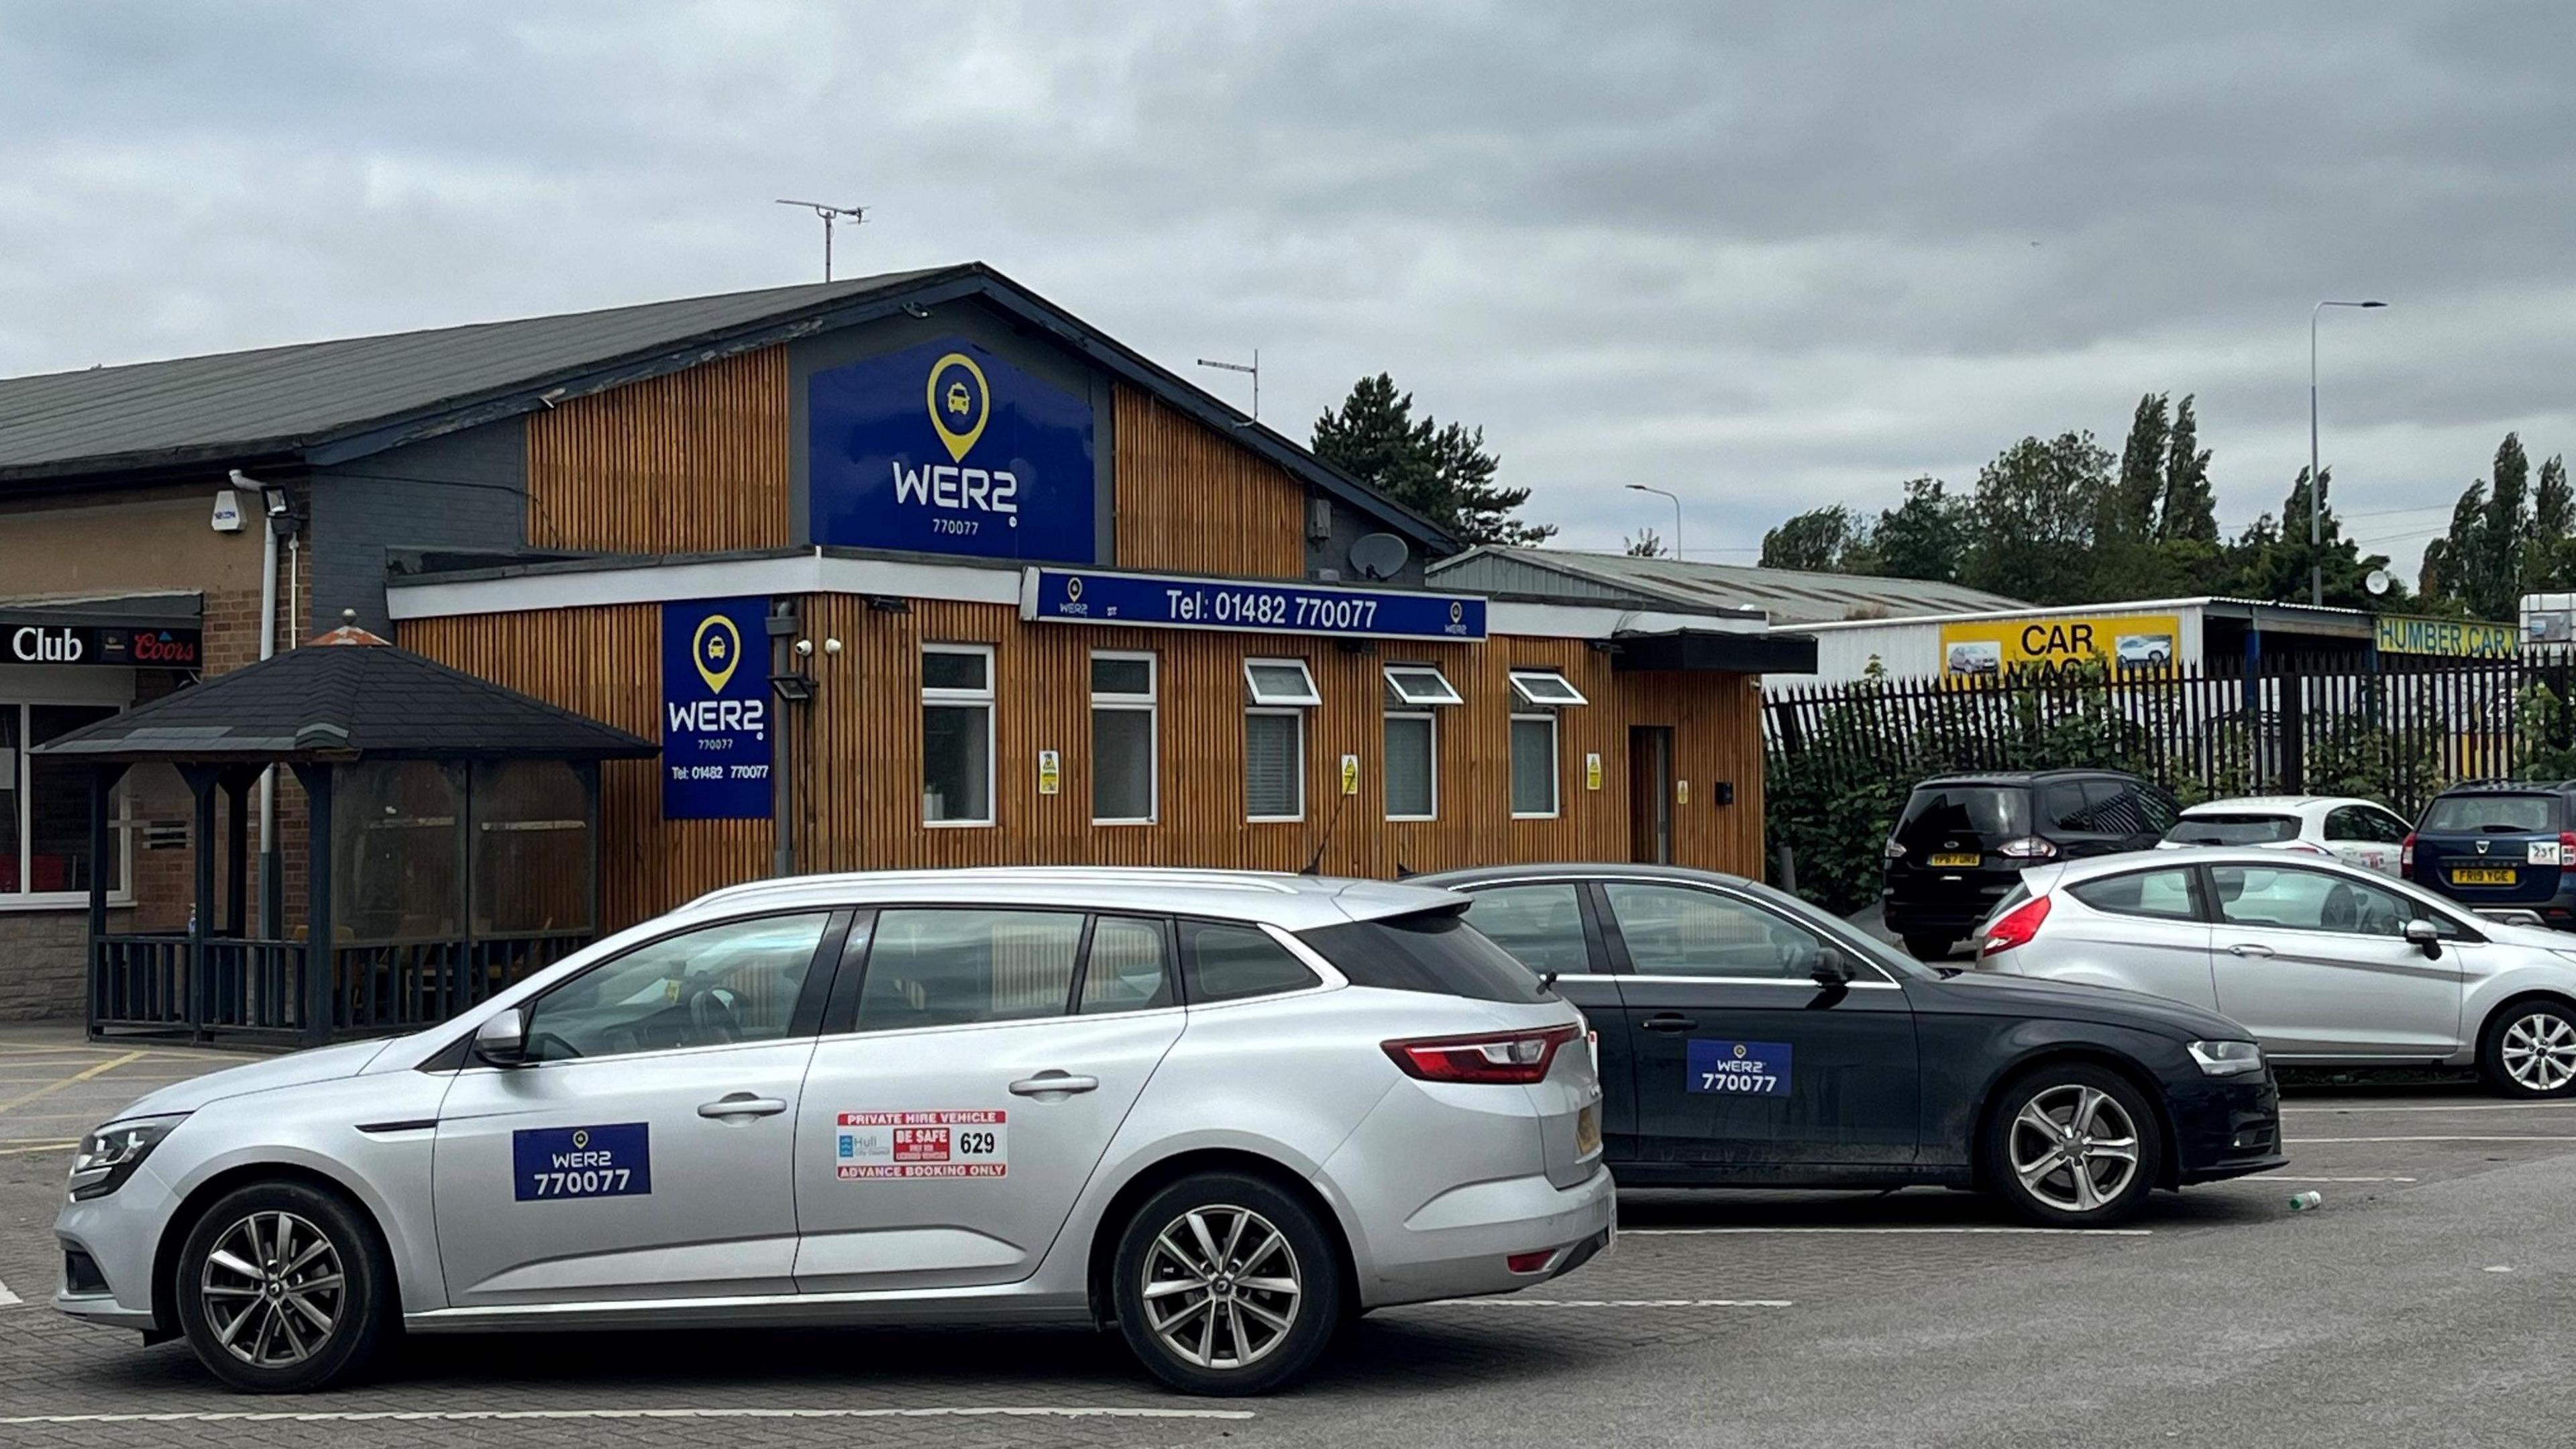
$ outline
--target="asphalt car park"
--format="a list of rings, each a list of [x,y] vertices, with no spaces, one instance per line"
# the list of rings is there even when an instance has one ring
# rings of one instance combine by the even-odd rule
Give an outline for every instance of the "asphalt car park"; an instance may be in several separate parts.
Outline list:
[[[1073,1329],[659,1332],[416,1339],[352,1389],[292,1400],[246,1399],[216,1383],[183,1347],[79,1325],[44,1306],[58,1267],[50,1234],[72,1135],[149,1087],[236,1059],[0,1030],[0,1280],[19,1301],[0,1308],[0,1444],[443,1444],[508,1436],[551,1443],[1192,1444],[1480,1445],[1570,1434],[1617,1444],[2540,1443],[2576,1404],[2555,1343],[2576,1258],[2563,1207],[2576,1186],[2576,1103],[2499,1103],[2470,1085],[2291,1085],[2284,1110],[2290,1166],[2280,1172],[2156,1197],[2122,1230],[2032,1231],[1978,1196],[1930,1189],[1877,1193],[1627,1192],[1615,1251],[1526,1296],[1395,1308],[1364,1319],[1304,1386],[1283,1395],[1216,1403],[1166,1394],[1110,1339]],[[2322,1208],[2293,1214],[2289,1194],[2314,1190]]]

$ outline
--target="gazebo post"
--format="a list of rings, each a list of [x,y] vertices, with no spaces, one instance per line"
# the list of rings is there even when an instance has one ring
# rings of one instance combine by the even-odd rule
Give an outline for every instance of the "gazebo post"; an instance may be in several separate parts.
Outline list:
[[[307,828],[308,893],[307,936],[302,984],[303,1038],[307,1045],[318,1045],[331,1038],[336,959],[334,925],[332,920],[333,806],[334,767],[327,762],[299,763],[292,766],[308,797]]]
[[[218,766],[183,764],[177,768],[193,796],[193,904],[189,926],[189,966],[185,1023],[192,1037],[202,1039],[212,1003],[208,994],[212,975],[207,944],[215,925],[215,795],[220,773]]]
[[[119,764],[94,766],[88,773],[88,792],[90,857],[87,935],[87,1010],[89,1033],[96,1035],[101,1017],[102,998],[109,983],[105,937],[107,933],[108,870],[112,847],[109,804],[113,788],[129,767]]]
[[[254,936],[248,916],[249,834],[249,786],[257,777],[256,772],[247,775],[238,767],[225,769],[222,784],[229,808],[226,856],[227,882],[225,928],[236,939],[249,940]]]

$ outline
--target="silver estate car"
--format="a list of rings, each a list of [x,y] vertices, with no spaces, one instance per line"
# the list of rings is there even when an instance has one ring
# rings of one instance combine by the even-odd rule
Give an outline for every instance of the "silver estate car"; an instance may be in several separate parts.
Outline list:
[[[1277,1386],[1309,1365],[1344,1318],[1386,1304],[1513,1291],[1571,1271],[1610,1243],[1615,1195],[1601,1158],[1600,1089],[1579,1013],[1463,920],[1464,898],[1421,888],[1283,876],[1099,869],[961,871],[806,877],[729,889],[600,943],[430,1031],[235,1067],[149,1094],[82,1144],[57,1228],[66,1268],[56,1307],[91,1322],[186,1338],[212,1372],[246,1391],[306,1391],[350,1375],[397,1331],[687,1325],[1062,1322],[1115,1326],[1150,1371],[1187,1392],[1249,1393]]]
[[[2332,860],[2259,847],[2195,847],[2034,867],[1982,927],[1978,969],[2143,991],[2218,1011],[2247,1027],[2270,1059],[2283,1065],[2477,1065],[2493,1088],[2509,1096],[2544,1097],[2576,1094],[2576,936],[2490,920],[2405,881]]]

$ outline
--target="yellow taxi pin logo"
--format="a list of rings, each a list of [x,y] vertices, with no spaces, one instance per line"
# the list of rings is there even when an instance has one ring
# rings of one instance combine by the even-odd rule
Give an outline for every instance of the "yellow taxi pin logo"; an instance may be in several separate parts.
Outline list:
[[[984,430],[989,417],[989,390],[978,364],[962,353],[948,353],[937,360],[930,370],[927,383],[927,403],[932,425],[954,462],[961,462]],[[973,381],[971,389],[965,384],[968,377]]]
[[[586,1129],[575,1129],[572,1139],[575,1150],[584,1150],[588,1147],[589,1135]]]
[[[1733,1056],[1738,1059],[1743,1059],[1749,1054],[1746,1045],[1742,1043],[1736,1043],[1733,1048]]]
[[[738,666],[741,649],[740,635],[730,619],[721,613],[708,616],[698,627],[693,638],[692,659],[698,671],[712,693],[721,694]]]

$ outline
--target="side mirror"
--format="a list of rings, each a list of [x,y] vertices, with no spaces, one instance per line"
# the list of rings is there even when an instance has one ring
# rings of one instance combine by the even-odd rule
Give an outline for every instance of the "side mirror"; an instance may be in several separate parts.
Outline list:
[[[1814,959],[1811,976],[1820,986],[1833,987],[1847,984],[1856,978],[1857,973],[1853,963],[1841,948],[1829,944],[1819,948]]]
[[[2426,919],[2417,918],[2408,920],[2403,927],[2402,932],[2404,939],[2416,946],[2426,957],[2438,959],[2442,952],[2440,933],[2434,922]]]
[[[526,1048],[526,1014],[524,1008],[515,1008],[487,1018],[476,1031],[471,1048],[473,1056],[487,1065],[506,1068],[526,1065],[529,1061]]]

